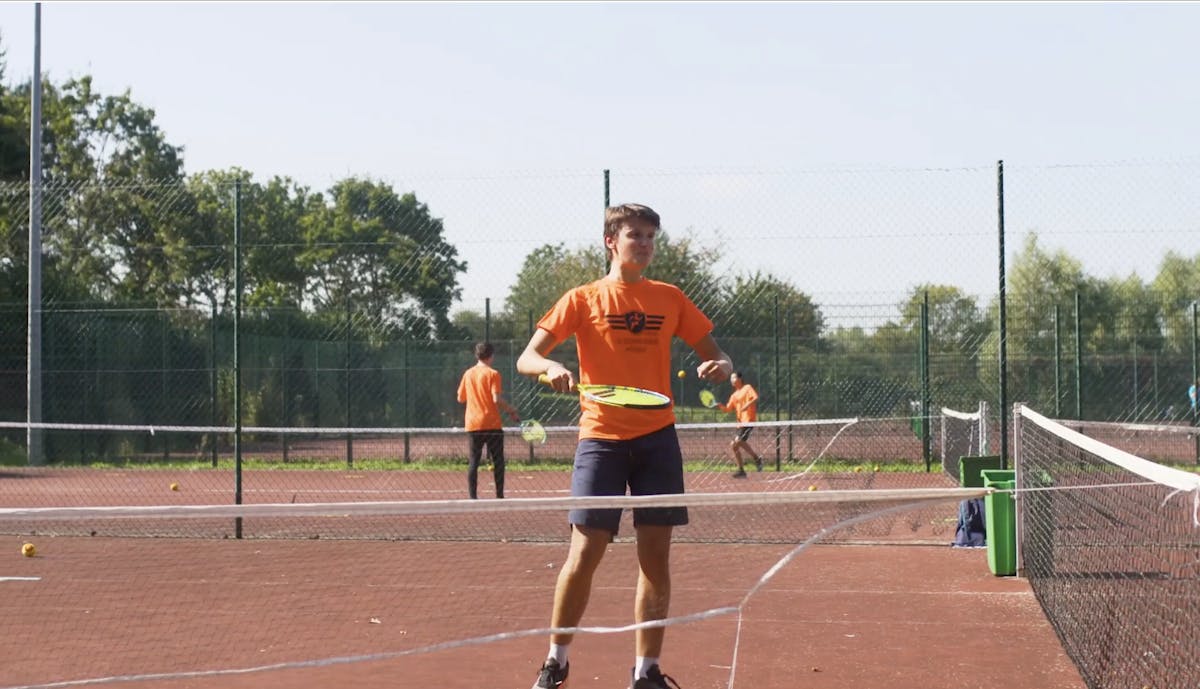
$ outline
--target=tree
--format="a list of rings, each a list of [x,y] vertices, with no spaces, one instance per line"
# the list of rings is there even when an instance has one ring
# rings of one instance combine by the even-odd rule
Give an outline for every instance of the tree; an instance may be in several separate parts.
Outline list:
[[[603,248],[590,246],[571,250],[561,243],[541,245],[527,255],[505,302],[505,311],[518,324],[530,312],[538,319],[569,289],[603,277],[607,270],[607,258]],[[655,257],[645,272],[646,277],[677,285],[703,310],[712,311],[720,302],[720,280],[714,275],[712,267],[720,257],[720,244],[701,248],[690,231],[677,240],[663,230],[656,234]]]
[[[953,352],[965,354],[975,353],[986,336],[990,333],[991,325],[978,306],[976,299],[965,294],[960,288],[948,285],[922,284],[911,289],[907,300],[901,304],[901,324],[912,332],[919,332],[921,307],[928,294],[929,343],[931,352]]]
[[[303,218],[304,247],[298,259],[307,276],[303,298],[319,312],[339,314],[349,309],[371,321],[370,327],[381,334],[389,332],[420,338],[434,338],[451,330],[448,314],[451,304],[461,295],[457,275],[466,270],[466,263],[457,259],[457,250],[444,240],[442,219],[432,217],[427,206],[410,193],[399,196],[389,185],[364,179],[351,178],[337,182],[329,192],[328,200],[314,206]]]
[[[810,297],[789,283],[769,273],[757,272],[747,275],[737,275],[724,284],[718,301],[720,309],[709,313],[721,338],[752,338],[771,337],[778,330],[781,336],[785,329],[793,341],[814,348],[824,327],[823,316]]]
[[[2,35],[0,35],[0,182],[27,180],[29,158],[29,121],[28,108],[25,101],[11,92],[5,83],[6,61],[6,51],[3,45]],[[0,198],[0,205],[5,202]]]
[[[1169,251],[1161,262],[1158,272],[1151,285],[1159,303],[1159,311],[1165,338],[1165,346],[1171,353],[1186,354],[1191,352],[1192,333],[1191,312],[1192,304],[1200,300],[1200,252],[1190,259],[1174,251]]]
[[[505,311],[515,318],[532,313],[535,320],[543,315],[568,289],[602,277],[605,270],[605,258],[603,250],[591,247],[569,250],[562,243],[541,245],[527,255],[505,302]]]

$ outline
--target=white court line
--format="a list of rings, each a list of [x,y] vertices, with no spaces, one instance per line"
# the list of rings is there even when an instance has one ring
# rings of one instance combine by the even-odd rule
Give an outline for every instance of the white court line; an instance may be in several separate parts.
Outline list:
[[[11,576],[13,577],[5,576],[0,576],[0,582],[9,581],[40,581],[41,577],[29,577]]]

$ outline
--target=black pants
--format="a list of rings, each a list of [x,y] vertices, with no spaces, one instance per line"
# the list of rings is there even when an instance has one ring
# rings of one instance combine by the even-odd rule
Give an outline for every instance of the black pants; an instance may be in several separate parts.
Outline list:
[[[468,431],[469,439],[468,491],[471,499],[477,499],[478,469],[485,445],[493,466],[493,474],[497,498],[503,498],[505,467],[503,430],[496,430]]]

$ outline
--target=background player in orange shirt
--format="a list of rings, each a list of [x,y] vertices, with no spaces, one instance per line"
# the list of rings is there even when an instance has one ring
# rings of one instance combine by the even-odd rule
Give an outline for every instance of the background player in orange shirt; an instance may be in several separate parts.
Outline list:
[[[749,424],[757,421],[757,405],[758,395],[754,387],[747,383],[741,373],[735,371],[729,378],[734,390],[726,404],[719,404],[718,408],[725,412],[734,411],[738,424]],[[742,453],[744,449],[753,459],[758,471],[762,470],[762,457],[747,443],[754,427],[747,425],[740,425],[730,446],[737,468],[733,478],[746,478]]]
[[[606,277],[566,292],[543,318],[517,363],[518,372],[534,377],[544,374],[555,391],[568,392],[578,383],[625,385],[671,394],[671,341],[678,336],[699,354],[698,378],[721,383],[732,371],[732,362],[712,337],[712,322],[674,285],[648,279],[642,274],[653,258],[660,221],[657,213],[644,205],[628,204],[606,209],[603,239],[611,264]],[[581,398],[580,432],[572,476],[572,496],[584,496],[674,494],[684,492],[683,466],[672,407],[654,410],[614,407]],[[583,615],[589,598],[593,574],[617,532],[622,512],[618,509],[572,510],[567,518],[572,526],[570,548],[556,583],[551,625],[556,628],[577,626]],[[639,567],[634,618],[639,622],[666,618],[671,594],[669,557],[673,526],[687,524],[686,507],[633,509]],[[669,685],[658,665],[665,630],[661,627],[636,630],[633,689],[666,689]],[[549,652],[534,689],[559,689],[568,678],[570,634],[553,634]],[[576,339],[580,379],[547,355],[573,334]]]
[[[492,343],[480,342],[473,347],[477,363],[465,371],[460,381],[457,392],[457,400],[466,405],[464,426],[469,436],[468,492],[470,499],[477,499],[477,473],[483,450],[485,446],[493,466],[493,474],[497,499],[504,497],[504,477],[505,473],[504,442],[500,409],[505,410],[515,421],[519,421],[518,411],[501,397],[502,389],[501,374],[491,366],[494,356],[494,349]]]

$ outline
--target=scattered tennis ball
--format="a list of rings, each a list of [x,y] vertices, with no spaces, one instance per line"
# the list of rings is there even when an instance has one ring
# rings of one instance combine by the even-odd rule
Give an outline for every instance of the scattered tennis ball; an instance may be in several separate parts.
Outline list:
[[[861,473],[862,469],[862,467],[860,466],[855,466],[854,468],[854,472],[857,473]]]
[[[880,470],[880,468],[878,464],[874,465],[873,470],[875,472],[879,472]]]
[[[36,547],[31,543],[27,543],[22,544],[21,553],[26,557],[34,557],[36,554]]]
[[[175,491],[179,491],[179,484],[174,482],[170,484],[170,490]]]
[[[817,486],[813,485],[809,485],[808,490],[811,491],[815,491],[817,490]]]
[[[676,374],[679,379],[683,379],[686,378],[686,371],[682,369],[681,369]]]

